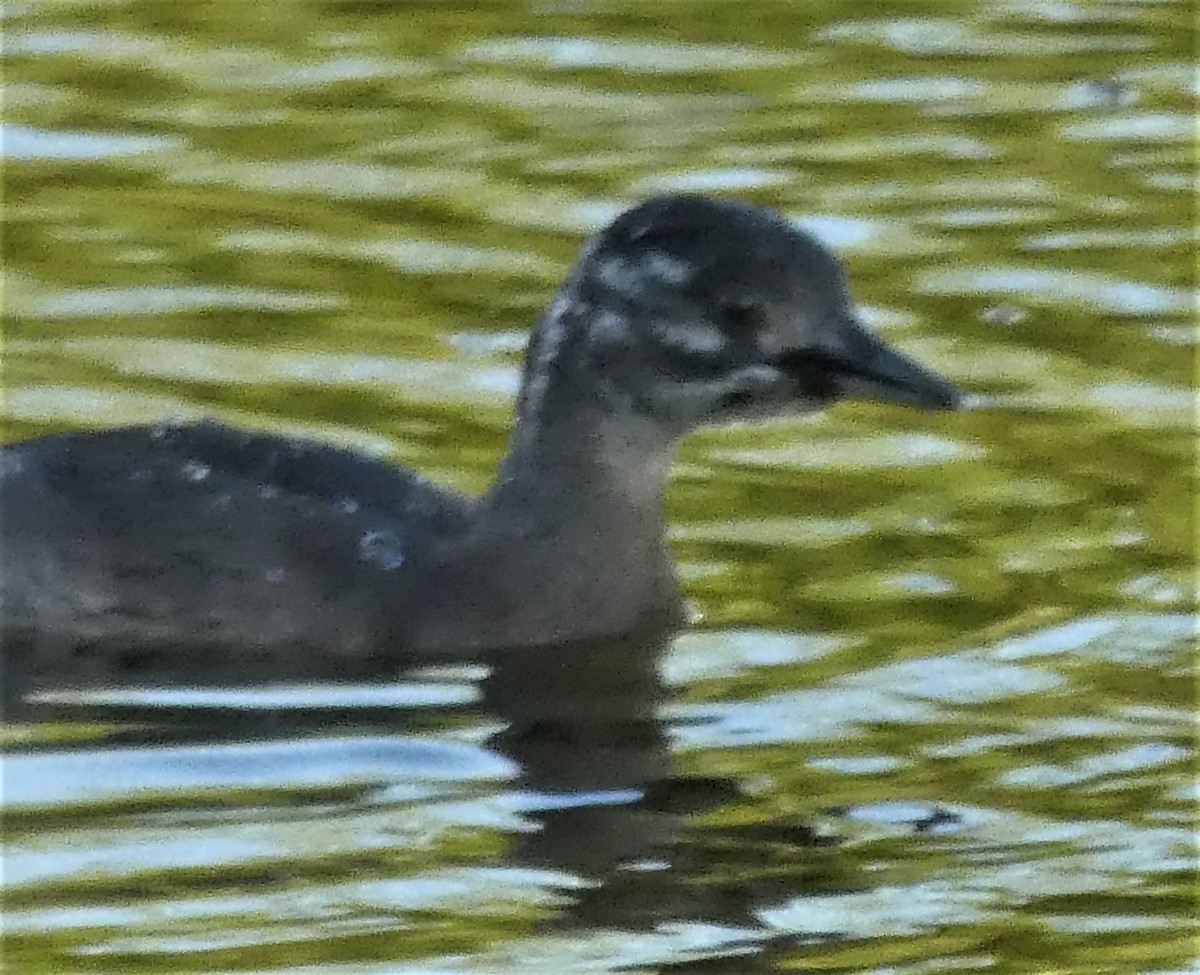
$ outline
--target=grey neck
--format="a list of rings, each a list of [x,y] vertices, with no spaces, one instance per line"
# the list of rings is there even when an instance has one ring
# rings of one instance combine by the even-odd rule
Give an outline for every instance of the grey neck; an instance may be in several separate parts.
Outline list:
[[[440,564],[437,559],[423,570],[424,593],[439,606],[422,614],[423,626],[415,636],[418,645],[505,646],[558,643],[676,625],[683,620],[683,604],[665,542],[663,493],[679,436],[618,400],[587,360],[589,310],[567,284],[535,329],[529,347],[510,447],[494,483],[474,510],[474,528],[460,541],[453,543]]]
[[[587,340],[589,319],[596,311],[580,298],[570,279],[532,331],[509,451],[499,466],[497,478],[484,502],[495,513],[521,521],[524,514],[558,532],[568,525],[608,519],[619,522],[641,521],[628,530],[653,528],[646,537],[660,542],[664,528],[662,518],[663,493],[680,435],[613,395],[588,360]]]
[[[523,631],[542,634],[571,629],[586,620],[601,635],[619,631],[635,620],[666,615],[676,622],[682,610],[673,565],[666,550],[663,494],[679,437],[606,395],[603,383],[589,369],[579,344],[583,330],[562,315],[562,303],[557,301],[537,328],[531,345],[510,448],[478,510],[478,552],[495,554],[504,565],[505,578],[490,584],[515,588],[508,601],[514,608],[513,631],[518,642]]]
[[[664,532],[663,495],[678,440],[648,418],[608,403],[593,377],[558,375],[552,383],[526,392],[519,407],[509,451],[500,464],[496,480],[484,498],[484,507],[514,524],[527,524],[535,534],[540,526],[560,537],[573,526],[607,528],[660,544]]]

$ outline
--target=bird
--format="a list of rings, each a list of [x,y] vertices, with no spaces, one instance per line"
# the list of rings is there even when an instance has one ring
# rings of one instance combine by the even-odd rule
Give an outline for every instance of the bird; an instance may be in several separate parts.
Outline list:
[[[154,424],[48,435],[0,447],[1,628],[6,685],[16,689],[81,680],[194,682],[380,679],[405,668],[521,646],[545,646],[684,625],[685,605],[665,537],[664,493],[677,444],[697,427],[808,414],[844,400],[877,400],[932,410],[957,410],[965,396],[952,382],[885,344],[860,319],[837,257],[780,212],[740,201],[674,193],[631,206],[583,243],[577,259],[529,333],[509,446],[489,490],[478,496],[457,492],[396,464],[331,445],[208,421]]]

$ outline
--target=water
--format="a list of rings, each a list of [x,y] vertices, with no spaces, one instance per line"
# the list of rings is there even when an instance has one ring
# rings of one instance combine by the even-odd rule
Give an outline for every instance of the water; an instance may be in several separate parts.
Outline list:
[[[674,545],[699,621],[667,647],[637,643],[507,657],[492,668],[410,675],[390,687],[212,688],[42,702],[41,718],[5,726],[5,964],[19,972],[425,973],[517,972],[1180,972],[1194,964],[1194,533],[1189,480],[1195,442],[1191,9],[1182,3],[723,4],[269,5],[33,2],[5,6],[5,405],[9,437],[200,415],[312,436],[409,463],[465,489],[482,489],[504,444],[523,335],[586,234],[637,198],[669,189],[732,194],[782,208],[844,255],[864,314],[891,341],[974,390],[978,408],[944,418],[863,404],[792,424],[699,433],[684,446],[669,499]]]

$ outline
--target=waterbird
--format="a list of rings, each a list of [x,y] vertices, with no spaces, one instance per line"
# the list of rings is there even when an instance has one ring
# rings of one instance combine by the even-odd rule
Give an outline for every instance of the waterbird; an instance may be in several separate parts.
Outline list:
[[[964,398],[952,383],[888,346],[864,325],[849,295],[843,268],[829,250],[778,212],[736,201],[670,194],[634,205],[589,239],[529,336],[509,447],[490,489],[476,497],[440,486],[411,470],[339,447],[206,421],[62,433],[11,444],[0,450],[1,634],[7,689],[86,680],[224,681],[379,678],[409,666],[516,646],[549,645],[681,624],[686,619],[676,572],[665,543],[664,492],[677,444],[701,426],[810,413],[842,400],[869,399],[933,409],[956,409]]]

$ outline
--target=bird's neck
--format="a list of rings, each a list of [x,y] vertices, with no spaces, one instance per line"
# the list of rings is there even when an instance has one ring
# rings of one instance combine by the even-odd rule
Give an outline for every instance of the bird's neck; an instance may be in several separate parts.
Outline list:
[[[598,312],[569,278],[533,331],[527,352],[510,447],[484,503],[496,512],[512,517],[527,515],[538,521],[602,522],[606,519],[648,531],[656,542],[661,539],[663,494],[679,436],[661,423],[608,394],[605,377],[589,359],[587,344],[591,320]]]
[[[478,510],[479,550],[504,568],[505,578],[492,584],[514,587],[510,601],[523,622],[512,620],[516,631],[553,630],[566,619],[602,635],[621,630],[636,619],[664,616],[676,621],[683,612],[674,570],[665,542],[664,492],[678,440],[653,420],[606,401],[601,384],[559,343],[555,362],[540,362],[532,348],[509,450]]]
[[[599,545],[598,530],[620,537],[630,552],[661,545],[665,527],[663,511],[664,492],[678,440],[665,434],[651,419],[611,409],[594,389],[581,388],[564,395],[550,387],[540,392],[538,404],[525,399],[514,429],[508,453],[499,465],[498,476],[483,501],[489,515],[509,524],[526,526],[531,534],[552,533],[560,544]]]
[[[664,492],[678,438],[652,419],[614,401],[587,356],[588,307],[573,298],[568,282],[535,329],[528,350],[511,443],[492,486],[474,510],[474,526],[454,548],[443,572],[434,566],[435,586],[448,603],[422,638],[434,645],[523,645],[611,635],[682,622],[683,605],[665,541]]]

